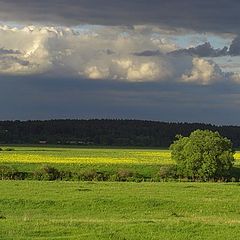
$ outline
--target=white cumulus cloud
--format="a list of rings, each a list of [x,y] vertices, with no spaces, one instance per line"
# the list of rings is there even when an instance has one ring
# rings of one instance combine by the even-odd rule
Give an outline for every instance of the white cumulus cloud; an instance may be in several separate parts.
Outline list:
[[[213,61],[207,60],[200,58],[193,58],[192,62],[193,66],[190,72],[187,73],[182,75],[182,80],[185,82],[199,82],[203,84],[204,85],[206,85],[212,82],[214,82],[218,80],[221,80],[224,74],[223,73],[221,70]]]
[[[10,75],[48,73],[58,75],[69,74],[76,77],[91,79],[98,79],[137,82],[162,81],[172,81],[195,82],[199,84],[210,84],[213,82],[221,80],[224,76],[219,66],[212,61],[203,58],[183,55],[179,54],[173,55],[167,53],[177,50],[177,45],[164,37],[159,33],[148,31],[140,31],[141,27],[129,28],[124,27],[84,26],[73,29],[65,27],[40,27],[36,26],[16,27],[11,27],[2,25],[0,28],[0,74],[12,74]]]

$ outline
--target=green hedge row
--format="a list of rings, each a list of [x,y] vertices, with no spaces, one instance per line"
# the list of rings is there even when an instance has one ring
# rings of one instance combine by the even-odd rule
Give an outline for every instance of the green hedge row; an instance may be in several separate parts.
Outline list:
[[[170,181],[201,181],[201,179],[187,179],[182,177],[177,174],[176,166],[172,165],[163,166],[159,169],[158,173],[153,176],[147,177],[135,172],[133,172],[127,169],[120,169],[115,172],[105,172],[93,170],[88,170],[80,172],[67,171],[63,171],[51,166],[44,166],[41,168],[32,172],[28,172],[20,171],[10,166],[0,166],[0,180],[28,180],[51,181],[57,181],[55,180],[64,181],[105,181],[138,182],[149,181],[153,182]],[[208,181],[235,182],[240,182],[240,169],[233,169],[231,175],[225,177],[220,179],[208,179]]]

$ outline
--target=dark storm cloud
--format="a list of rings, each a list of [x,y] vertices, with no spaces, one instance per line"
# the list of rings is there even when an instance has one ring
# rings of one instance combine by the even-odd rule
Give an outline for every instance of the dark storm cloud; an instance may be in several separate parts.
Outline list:
[[[237,37],[233,40],[231,45],[230,46],[229,50],[229,54],[233,56],[239,56],[240,54],[240,38],[239,36]]]
[[[217,49],[213,48],[209,42],[206,42],[200,45],[186,49],[181,49],[173,51],[168,53],[168,55],[173,56],[186,55],[201,57],[218,57],[230,55],[239,55],[240,53],[240,38],[236,38],[238,39],[235,39],[230,47],[230,51],[228,51],[228,47],[226,46],[221,49]],[[156,56],[160,56],[163,54],[158,50],[144,50],[146,51],[138,52],[137,52],[132,55],[144,57]]]
[[[224,48],[220,49],[214,49],[209,42],[206,42],[206,43],[199,45],[198,46],[186,49],[182,49],[174,51],[168,54],[172,55],[176,55],[183,54],[194,56],[203,57],[218,57],[225,56],[229,54],[228,49],[229,48],[225,46]],[[240,45],[238,46],[240,47]],[[240,48],[238,49],[240,50]]]
[[[10,34],[21,32],[22,37],[35,30],[36,37],[29,39],[29,46],[17,46],[25,42],[24,38],[14,47],[15,40],[20,39],[20,35],[13,35],[9,37],[11,43],[8,47],[8,37],[3,41],[5,45],[0,45],[0,65],[2,69],[0,76],[0,119],[38,119],[61,118],[128,118],[173,121],[210,122],[220,124],[239,124],[240,120],[239,108],[240,100],[240,85],[231,80],[232,75],[223,73],[214,64],[203,59],[197,59],[193,62],[190,56],[177,58],[165,56],[161,57],[163,51],[155,50],[150,43],[134,49],[124,46],[138,61],[131,63],[129,67],[134,77],[142,74],[145,81],[148,76],[144,75],[152,69],[144,57],[148,57],[153,62],[158,58],[164,67],[158,71],[162,82],[148,82],[142,83],[118,81],[117,79],[108,79],[113,81],[82,79],[88,68],[84,64],[89,62],[93,76],[101,75],[101,68],[97,69],[99,63],[112,64],[110,56],[116,57],[121,56],[115,48],[109,43],[114,41],[110,39],[102,51],[96,41],[92,41],[86,49],[86,53],[80,47],[75,49],[75,41],[71,44],[55,40],[59,37],[43,38],[39,31],[28,28],[23,30],[9,30]],[[240,16],[239,12],[240,6],[240,0],[116,0],[0,0],[0,21],[10,21],[19,24],[36,24],[78,25],[84,23],[102,25],[124,25],[129,29],[141,32],[140,27],[132,26],[142,24],[156,25],[170,29],[183,28],[196,31],[207,31],[239,34]],[[175,52],[176,55],[184,53],[191,56],[208,57],[231,55],[240,55],[240,39],[236,38],[229,48],[215,49],[208,43],[196,47]],[[165,67],[165,60],[170,73],[174,70],[170,81],[166,81],[164,73]],[[89,49],[100,48],[101,62],[94,53],[87,54]],[[124,81],[129,71],[122,69],[117,71]],[[53,72],[40,75],[36,73],[46,71],[44,62]],[[103,35],[107,38],[114,28],[109,28]],[[76,68],[79,72],[79,66],[83,66],[77,77],[72,73]],[[63,49],[72,50],[73,58],[68,57],[69,50],[64,53]],[[174,74],[180,78],[183,74],[186,82],[182,83]],[[43,67],[44,71],[35,71],[38,65]],[[39,43],[38,50],[34,52],[32,48]],[[59,56],[67,57],[66,63],[62,60]],[[128,64],[123,59],[120,63],[124,66]],[[213,76],[217,76],[216,81],[211,81]],[[10,48],[21,49],[21,53]],[[132,45],[137,45],[134,40]],[[82,56],[87,56],[86,61]],[[30,52],[29,56],[24,54]],[[187,70],[182,72],[181,68]],[[2,34],[6,34],[3,29]],[[201,85],[206,83],[211,85]],[[57,63],[55,67],[55,58]]]
[[[175,56],[180,55],[187,55],[201,57],[213,57],[232,56],[240,56],[240,36],[235,37],[229,47],[226,46],[221,49],[217,49],[213,48],[209,42],[204,42],[206,43],[197,46],[186,49],[181,49],[173,51],[167,54]],[[140,53],[136,53],[136,55],[141,56],[153,56],[157,54],[157,52],[155,51],[145,51]]]
[[[23,60],[19,58],[14,56],[2,55],[0,53],[0,63],[1,69],[5,70],[6,69],[10,68],[14,65],[17,64],[20,66],[27,67],[25,66],[29,66],[31,65],[29,61]]]
[[[40,0],[0,0],[0,19],[3,21],[43,22],[56,23],[60,25],[76,25],[83,23],[109,25],[124,25],[147,24],[159,24],[163,26],[175,28],[185,28],[200,31],[229,32],[239,32],[240,16],[239,12],[240,6],[240,0],[170,0],[109,0]]]
[[[137,52],[132,55],[139,56],[147,57],[152,56],[158,56],[162,55],[160,51],[158,50],[153,51],[155,50],[151,51],[153,50],[144,50],[146,51],[138,52]]]
[[[21,54],[21,52],[17,50],[8,49],[0,48],[0,55],[3,54]]]
[[[120,118],[143,119],[170,121],[209,122],[220,124],[238,124],[240,120],[240,115],[235,113],[238,112],[240,99],[239,94],[240,86],[224,84],[213,86],[201,86],[180,84],[164,83],[138,83],[134,84],[130,83],[114,82],[105,81],[101,82],[97,81],[80,80],[65,78],[50,78],[46,76],[34,76],[34,82],[31,76],[20,77],[0,76],[0,97],[1,119],[39,119],[62,118]]]

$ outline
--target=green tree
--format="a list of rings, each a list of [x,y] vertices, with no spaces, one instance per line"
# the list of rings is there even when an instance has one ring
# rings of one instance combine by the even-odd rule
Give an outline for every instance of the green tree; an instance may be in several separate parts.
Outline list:
[[[232,142],[228,139],[221,136],[218,132],[214,132],[207,130],[197,130],[192,132],[189,137],[184,137],[180,135],[177,135],[177,140],[170,146],[172,159],[177,162],[177,167],[178,171],[181,176],[190,178],[194,179],[198,179],[207,180],[211,178],[219,178],[228,175],[230,170],[234,163],[234,151],[232,147]]]

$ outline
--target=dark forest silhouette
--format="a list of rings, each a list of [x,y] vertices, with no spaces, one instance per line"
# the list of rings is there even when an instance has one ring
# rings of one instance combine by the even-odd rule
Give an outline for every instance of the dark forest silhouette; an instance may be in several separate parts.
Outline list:
[[[0,121],[0,144],[47,144],[69,144],[88,145],[111,146],[130,146],[153,147],[169,147],[177,134],[188,136],[193,131],[197,129],[208,129],[213,131],[217,131],[222,135],[231,139],[235,147],[240,146],[240,126],[216,126],[208,124],[192,123],[172,123],[152,121],[128,120],[54,120],[40,121]]]

